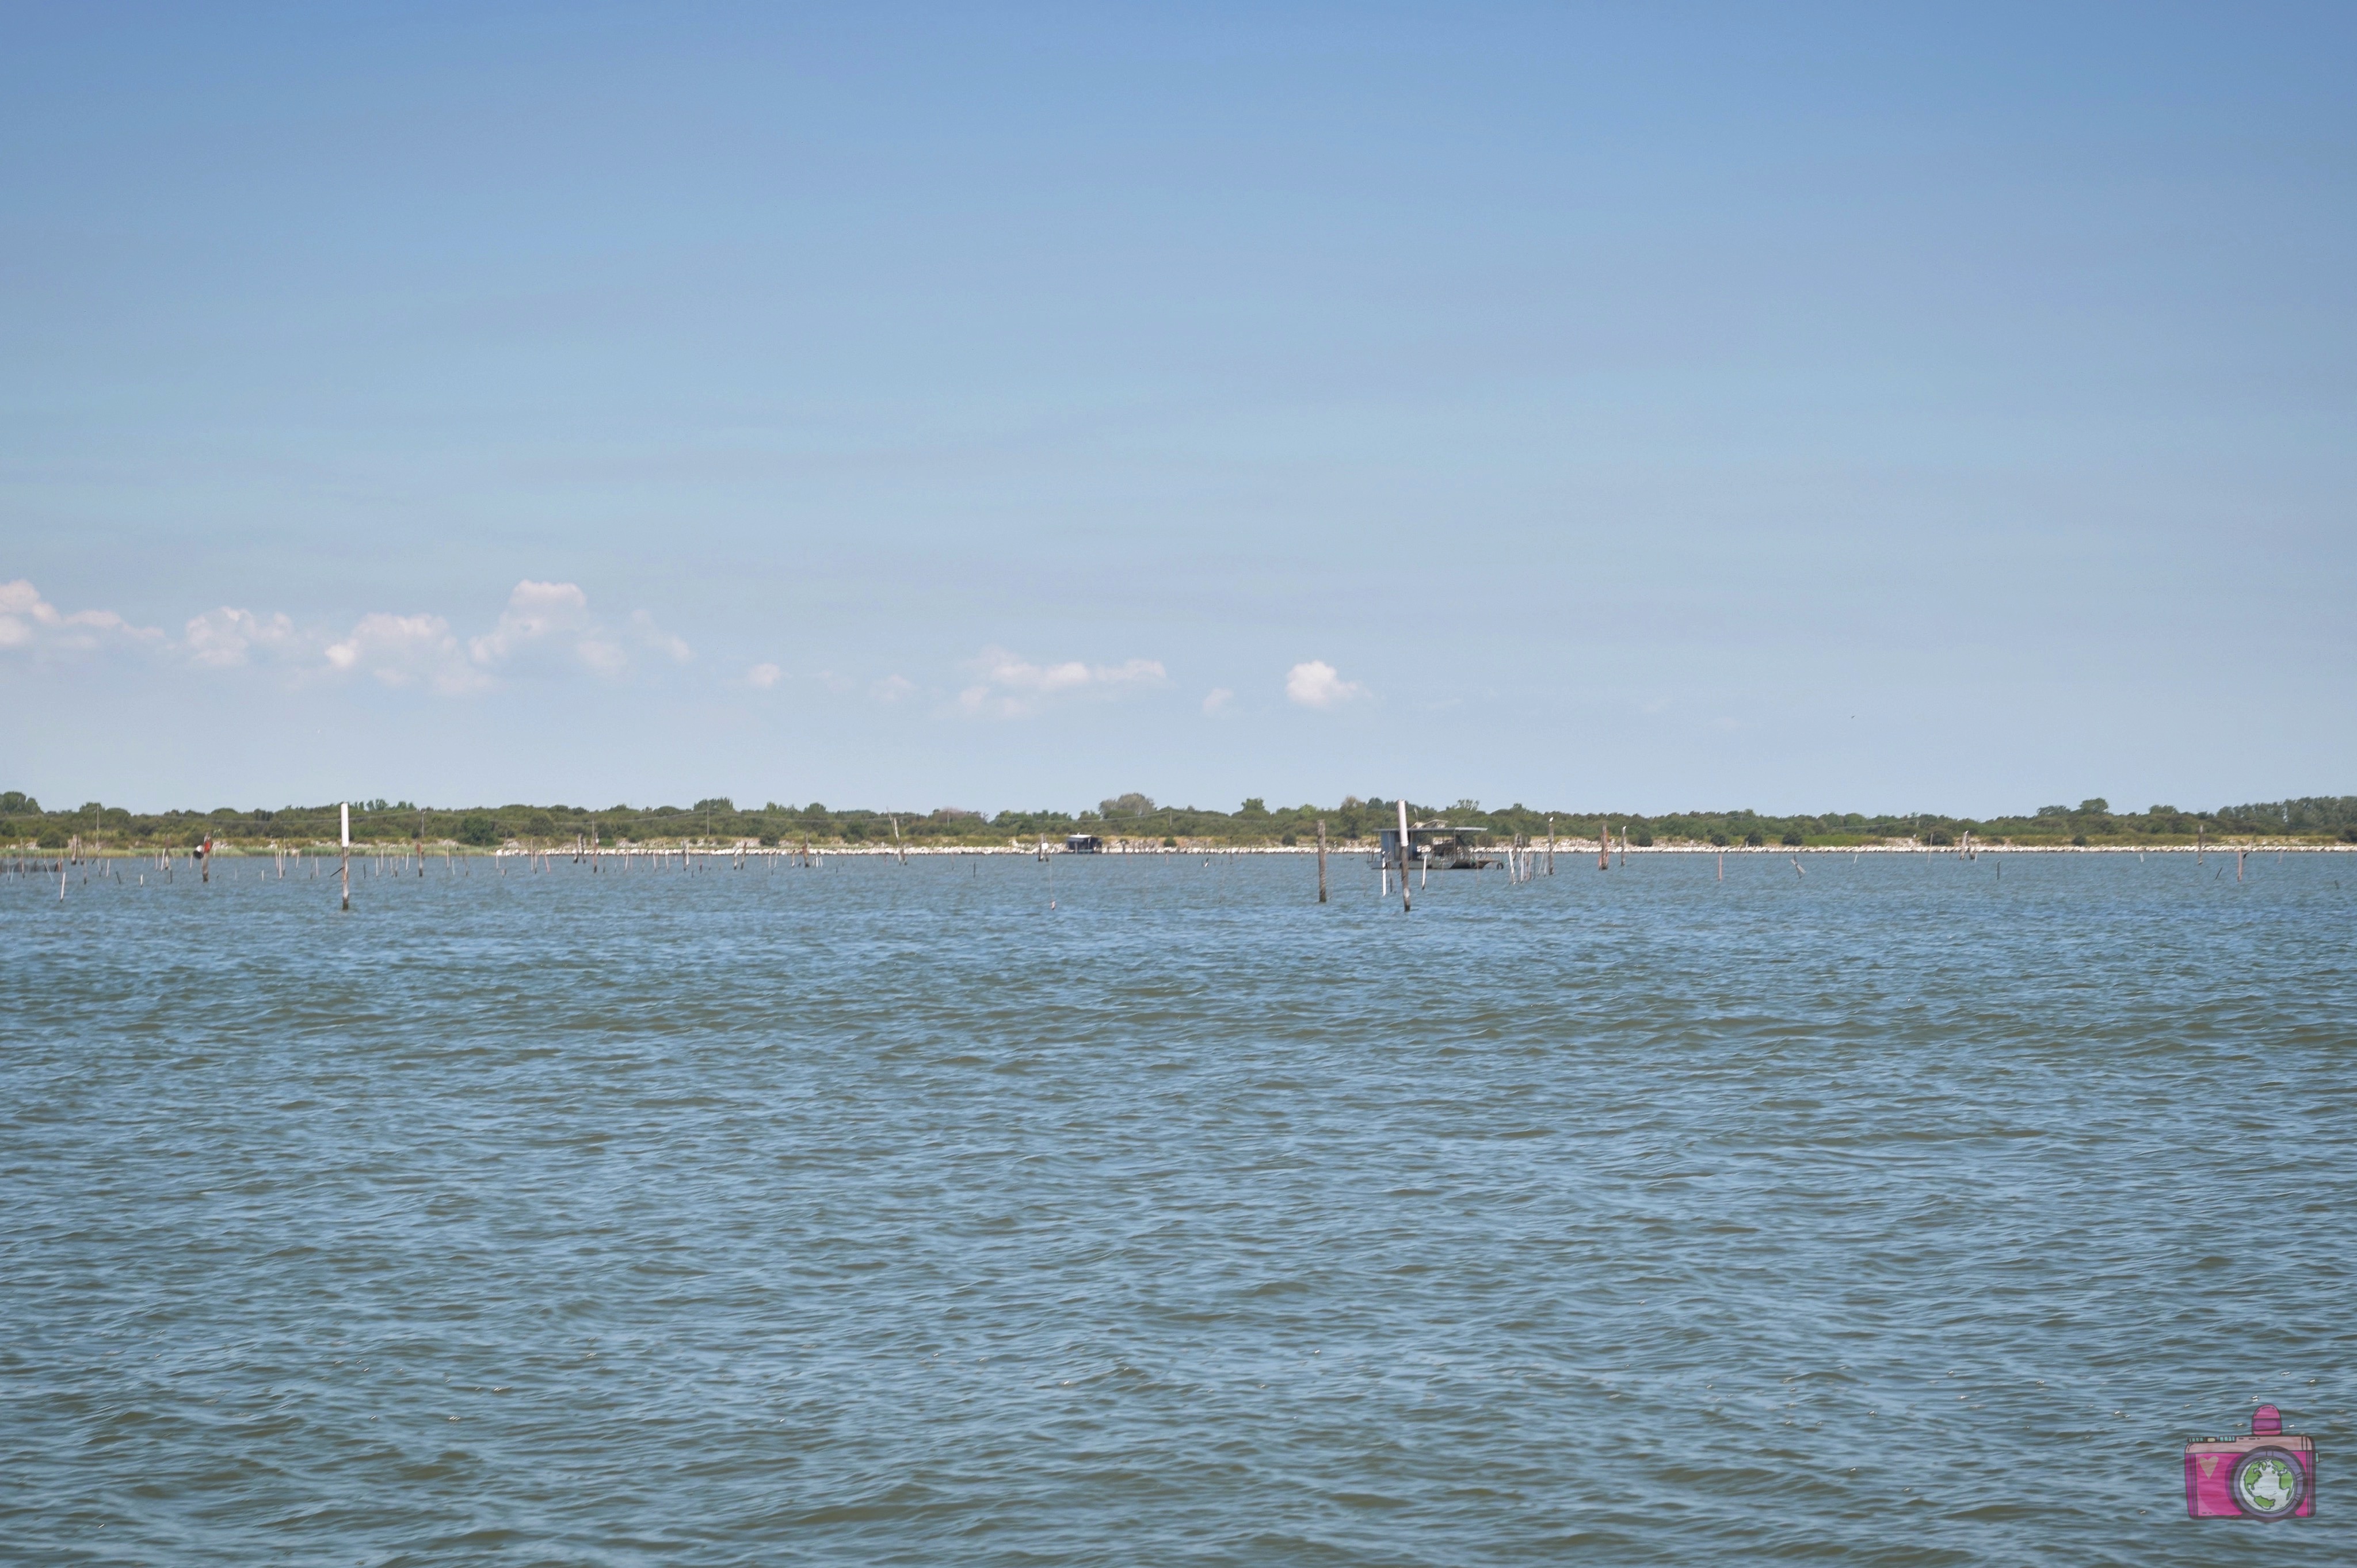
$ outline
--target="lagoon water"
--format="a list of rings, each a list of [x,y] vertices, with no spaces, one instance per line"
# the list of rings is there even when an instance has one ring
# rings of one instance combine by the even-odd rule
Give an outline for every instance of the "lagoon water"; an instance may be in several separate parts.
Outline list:
[[[2218,1563],[2357,1560],[2357,857],[2191,855],[1782,856],[1636,856],[1609,874],[1571,856],[1532,884],[1448,875],[1405,917],[1352,857],[1323,908],[1306,857],[1060,859],[944,860],[708,870],[361,875],[342,917],[331,884],[231,860],[213,885],[0,878],[0,1559],[49,1563]],[[2318,1517],[2268,1527],[2184,1518],[2179,1444],[2233,1430],[2265,1399],[2320,1444]]]

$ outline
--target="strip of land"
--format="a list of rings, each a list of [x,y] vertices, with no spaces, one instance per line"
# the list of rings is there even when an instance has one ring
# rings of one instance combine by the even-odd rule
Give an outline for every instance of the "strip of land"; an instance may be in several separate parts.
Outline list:
[[[664,853],[716,849],[804,853],[1037,853],[1079,836],[1111,853],[1314,849],[1321,824],[1330,847],[1367,847],[1397,821],[1398,802],[1347,796],[1335,805],[1272,806],[1253,798],[1233,811],[1160,805],[1143,794],[1127,794],[1080,811],[901,811],[768,803],[755,810],[718,797],[683,806],[586,808],[568,804],[432,807],[380,800],[351,803],[352,837],[361,847],[489,853]],[[1748,810],[1656,813],[1407,802],[1411,821],[1479,831],[1489,846],[1545,846],[1594,854],[1608,839],[1617,851],[2081,849],[2143,851],[2211,846],[2277,849],[2357,846],[2357,796],[2304,798],[2194,811],[2166,805],[2117,812],[2103,799],[1980,819],[1932,813],[1766,814]],[[98,854],[162,853],[210,843],[217,853],[248,854],[338,843],[340,803],[138,812],[94,801],[54,811],[19,791],[0,792],[0,846],[14,852],[68,851]]]

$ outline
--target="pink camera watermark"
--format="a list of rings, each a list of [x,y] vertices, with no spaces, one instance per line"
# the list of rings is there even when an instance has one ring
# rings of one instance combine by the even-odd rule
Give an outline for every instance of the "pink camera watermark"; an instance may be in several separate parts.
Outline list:
[[[2184,1454],[2186,1498],[2190,1517],[2271,1520],[2311,1516],[2314,1510],[2315,1461],[2313,1440],[2306,1436],[2284,1434],[2279,1409],[2264,1403],[2254,1411],[2250,1436],[2232,1439],[2203,1439],[2187,1444]]]

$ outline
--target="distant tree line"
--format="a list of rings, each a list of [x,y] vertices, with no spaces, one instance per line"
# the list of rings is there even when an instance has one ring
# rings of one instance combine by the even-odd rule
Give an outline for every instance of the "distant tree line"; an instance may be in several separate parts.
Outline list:
[[[1338,805],[1272,806],[1254,797],[1233,811],[1168,806],[1135,791],[1104,800],[1092,811],[1004,811],[990,816],[949,807],[920,812],[768,803],[755,810],[716,797],[687,806],[509,805],[436,808],[379,799],[352,803],[353,839],[372,845],[424,841],[486,849],[510,843],[558,847],[595,838],[604,845],[758,843],[762,845],[866,846],[904,842],[915,847],[1006,845],[1084,832],[1109,840],[1178,847],[1293,845],[1313,842],[1321,819],[1332,843],[1365,843],[1397,819],[1397,802],[1347,795]],[[2169,844],[2210,839],[2357,843],[2357,796],[2308,798],[2190,811],[2166,805],[2117,813],[2101,798],[1988,820],[1925,813],[1768,815],[1746,810],[1652,813],[1482,807],[1477,800],[1407,804],[1411,820],[1487,829],[1496,843],[1593,837],[1607,828],[1640,848],[1670,843],[1736,847],[1867,845],[1896,841],[1943,847],[1973,840],[2028,846]],[[0,792],[0,843],[61,849],[75,836],[107,848],[187,847],[209,838],[231,847],[335,843],[339,830],[337,804],[137,813],[96,802],[52,811],[21,791]]]

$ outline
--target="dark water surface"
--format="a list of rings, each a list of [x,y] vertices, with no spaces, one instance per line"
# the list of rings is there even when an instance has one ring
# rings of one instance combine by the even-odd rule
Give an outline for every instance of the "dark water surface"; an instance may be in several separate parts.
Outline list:
[[[2184,1563],[2357,1561],[2357,858],[2212,856],[1788,859],[1643,856],[1608,875],[1574,859],[1531,886],[1444,875],[1408,918],[1350,860],[1322,909],[1305,858],[1061,861],[1025,861],[831,862],[823,868],[361,877],[344,918],[328,880],[271,880],[233,861],[215,886],[0,881],[0,1555],[26,1562],[771,1563]],[[2179,1444],[2233,1430],[2264,1399],[2320,1444],[2319,1517],[2270,1526],[2184,1519]]]

